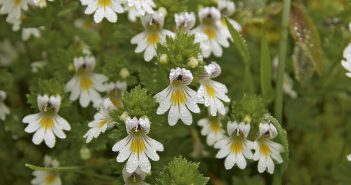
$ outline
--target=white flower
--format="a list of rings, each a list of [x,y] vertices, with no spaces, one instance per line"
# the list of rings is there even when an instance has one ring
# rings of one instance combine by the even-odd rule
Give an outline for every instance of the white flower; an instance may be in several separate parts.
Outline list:
[[[347,155],[347,160],[350,161],[351,161],[351,154]]]
[[[141,17],[141,21],[145,30],[145,31],[138,34],[131,39],[131,43],[133,44],[137,44],[137,46],[135,50],[136,53],[140,53],[144,51],[144,57],[145,61],[150,61],[156,54],[156,47],[158,43],[164,44],[167,35],[169,36],[173,36],[173,33],[171,31],[163,29],[164,20],[164,16],[162,13],[156,12],[155,13],[146,15],[146,16]]]
[[[258,170],[261,174],[262,173],[266,170],[271,174],[273,174],[275,166],[274,165],[273,159],[279,163],[280,163],[284,162],[280,154],[284,151],[284,149],[282,145],[278,143],[272,141],[278,134],[277,130],[276,129],[272,124],[264,123],[260,123],[259,128],[259,137],[255,140],[254,144],[255,154],[254,152],[254,157],[253,159],[257,161],[258,159]]]
[[[21,50],[21,46],[19,45],[13,45],[8,39],[4,39],[6,40],[0,41],[0,66],[7,66],[11,65],[14,61],[18,59],[18,52],[22,51]]]
[[[128,17],[130,21],[135,22],[137,17],[143,16],[146,14],[150,14],[154,13],[153,7],[154,9],[156,6],[153,0],[125,0],[125,7],[128,11]]]
[[[89,143],[93,138],[97,138],[100,134],[105,132],[108,129],[113,127],[116,122],[115,123],[111,117],[110,118],[110,113],[115,109],[114,105],[112,103],[109,98],[105,98],[107,99],[104,99],[100,106],[100,110],[94,116],[94,121],[89,122],[88,126],[90,127],[90,128],[83,137],[86,138],[86,143]]]
[[[219,140],[214,146],[215,148],[220,149],[216,156],[215,157],[220,159],[226,157],[225,162],[225,168],[228,170],[232,168],[235,164],[241,169],[245,168],[247,164],[245,158],[250,159],[254,158],[253,157],[251,150],[253,146],[252,142],[246,139],[249,133],[250,129],[250,124],[244,124],[242,121],[239,125],[235,122],[228,122],[227,126],[227,130],[229,137]]]
[[[241,31],[241,25],[237,22],[229,17],[235,12],[236,7],[234,3],[235,2],[233,2],[229,0],[219,0],[218,4],[218,8],[221,13],[222,17],[221,20],[221,24],[225,27],[227,28],[227,23],[226,25],[225,17],[227,17],[227,18],[230,23],[237,31]],[[231,38],[231,35],[228,29],[226,29],[227,31],[226,30],[227,37]]]
[[[18,25],[20,24],[21,12],[23,10],[28,10],[28,5],[30,1],[31,0],[1,0],[0,3],[1,7],[0,10],[0,14],[8,14],[6,20],[8,23],[12,23],[14,25]]]
[[[293,88],[294,84],[294,82],[292,78],[287,72],[284,73],[283,82],[283,92],[292,98],[297,98],[298,94],[297,93]],[[277,78],[277,73],[279,61],[278,57],[275,57],[273,60],[272,68],[273,67],[272,71],[273,79],[276,80]]]
[[[182,13],[176,14],[174,15],[175,19],[176,27],[178,30],[190,31],[195,25],[196,20],[195,15],[193,12],[187,13],[189,12],[184,12]]]
[[[3,121],[6,119],[6,115],[10,113],[10,111],[6,105],[5,105],[4,101],[6,98],[6,92],[5,92],[1,90],[0,91],[0,120],[4,120]]]
[[[33,176],[35,177],[31,182],[32,185],[60,185],[62,184],[61,179],[58,173],[53,171],[41,171],[37,170],[33,172]],[[53,159],[49,156],[46,155],[44,158],[44,163],[45,167],[57,167],[59,166],[59,162],[57,160]]]
[[[61,139],[67,138],[63,130],[69,131],[71,128],[69,124],[65,119],[58,115],[59,110],[61,102],[61,96],[50,96],[45,95],[43,96],[39,95],[37,98],[38,107],[41,112],[36,114],[31,114],[24,117],[22,121],[24,123],[28,123],[27,127],[25,128],[25,132],[30,133],[34,133],[32,140],[34,144],[39,145],[44,140],[46,145],[51,148],[55,147],[56,140],[55,136]]]
[[[94,12],[94,22],[99,23],[105,18],[109,21],[114,23],[117,22],[117,13],[122,13],[124,10],[122,6],[121,5],[121,0],[80,0],[82,5],[87,7],[85,11],[85,14],[93,14]]]
[[[116,159],[118,163],[119,162],[123,162],[128,159],[126,166],[126,171],[129,173],[134,173],[139,166],[140,170],[148,174],[151,170],[151,165],[148,159],[149,158],[154,161],[158,161],[159,157],[156,151],[163,151],[164,149],[163,145],[159,142],[147,136],[150,130],[150,122],[147,117],[135,118],[137,117],[132,118],[128,117],[125,122],[127,132],[129,135],[125,138],[116,143],[113,147],[112,150],[119,153]]]
[[[124,92],[127,88],[127,83],[124,81],[116,81],[118,82],[113,82],[106,84],[105,88],[108,93],[108,96],[111,101],[117,110],[123,106],[122,101],[122,96]]]
[[[349,30],[351,33],[351,21],[348,26],[349,26]]]
[[[145,178],[147,174],[145,172],[141,171],[139,167],[133,172],[132,173],[128,173],[126,170],[126,167],[124,167],[122,172],[124,183],[125,181],[125,185],[149,185],[148,183],[144,182]]]
[[[229,103],[230,101],[229,97],[226,94],[228,91],[227,87],[223,84],[212,80],[211,79],[216,77],[220,75],[221,71],[220,67],[216,62],[212,62],[211,64],[205,66],[204,69],[204,73],[201,75],[200,80],[200,84],[201,84],[198,90],[198,94],[202,97],[204,98],[204,106],[209,107],[209,111],[212,116],[216,116],[218,111],[222,116],[223,115],[225,114],[225,110],[224,105],[222,101]]]
[[[207,7],[200,10],[199,13],[200,22],[201,24],[193,30],[192,31],[196,38],[198,37],[197,41],[198,40],[200,40],[200,44],[202,55],[206,58],[208,58],[211,54],[212,52],[215,56],[219,57],[222,56],[223,51],[221,47],[229,47],[229,44],[227,30],[224,26],[222,26],[220,22],[221,18],[221,14],[220,14],[219,10],[213,7]],[[205,34],[205,38],[203,38],[204,36]]]
[[[25,41],[29,40],[32,36],[36,38],[39,38],[41,35],[40,30],[38,28],[34,28],[34,27],[32,28],[23,28],[22,31],[22,40]]]
[[[157,114],[163,114],[169,110],[168,121],[169,125],[174,126],[180,118],[186,125],[191,125],[192,121],[192,116],[190,112],[199,113],[200,110],[197,104],[202,102],[202,100],[196,92],[187,86],[192,82],[193,78],[192,73],[188,70],[184,68],[179,68],[172,69],[169,75],[170,85],[165,89],[155,95],[156,101],[160,104],[157,110]]]
[[[224,138],[224,131],[222,127],[222,124],[220,120],[219,116],[215,116],[217,117],[212,117],[200,119],[198,122],[198,125],[202,127],[201,134],[201,135],[206,136],[207,136],[206,141],[209,146],[213,146],[212,145],[219,140]]]
[[[54,2],[53,1],[55,0],[32,0],[32,1],[34,5],[39,7],[42,8],[46,7],[47,6],[47,2],[46,1]]]
[[[342,66],[349,72],[346,73],[346,77],[347,76],[351,78],[351,43],[344,49],[343,54],[344,59],[341,62]]]
[[[70,99],[71,101],[75,101],[79,98],[80,105],[83,107],[87,107],[91,101],[92,101],[96,107],[101,100],[101,95],[97,92],[104,92],[105,88],[103,83],[107,80],[107,77],[101,74],[92,73],[95,67],[95,58],[92,56],[86,56],[84,57],[74,58],[74,66],[76,74],[74,76],[65,86],[67,92],[71,92]]]

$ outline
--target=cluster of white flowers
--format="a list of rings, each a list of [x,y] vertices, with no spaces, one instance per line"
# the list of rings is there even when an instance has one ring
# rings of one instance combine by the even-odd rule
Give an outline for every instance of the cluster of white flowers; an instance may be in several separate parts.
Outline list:
[[[46,171],[35,170],[33,173],[34,178],[31,182],[32,185],[62,185],[62,182],[60,177],[58,173],[53,171]],[[56,160],[47,155],[44,158],[44,166],[46,167],[50,167],[55,168],[59,167],[59,162]]]
[[[5,121],[6,117],[10,112],[9,108],[6,106],[4,102],[6,98],[6,92],[1,90],[0,91],[0,120]]]
[[[6,21],[7,22],[11,24],[12,24],[12,28],[15,32],[16,31],[20,29],[22,14],[22,10],[26,12],[29,8],[29,5],[31,5],[42,8],[47,6],[46,5],[46,0],[0,0],[0,14],[7,14]],[[50,1],[54,1],[52,0],[47,0]]]
[[[160,104],[157,110],[157,114],[163,114],[169,110],[168,117],[168,121],[169,125],[173,126],[177,123],[179,119],[184,123],[188,125],[192,124],[193,119],[192,118],[191,112],[195,113],[199,113],[200,109],[198,105],[204,103],[205,107],[209,107],[209,111],[211,115],[216,116],[217,112],[224,115],[225,111],[223,102],[221,101],[228,102],[230,101],[226,94],[228,90],[225,85],[210,79],[217,77],[222,72],[220,67],[217,63],[213,62],[212,63],[204,67],[204,73],[200,79],[200,86],[197,92],[191,89],[188,85],[190,85],[193,79],[192,73],[188,70],[184,68],[176,68],[171,70],[169,75],[170,85],[166,88],[157,94],[155,96],[156,101]]]
[[[80,0],[82,5],[87,7],[85,11],[86,14],[93,14],[94,12],[94,20],[96,23],[100,23],[105,17],[108,21],[115,23],[118,19],[117,14],[120,14],[126,11],[128,11],[128,16],[129,20],[135,22],[137,17],[143,16],[147,13],[150,14],[154,12],[153,8],[156,6],[153,0]]]
[[[274,164],[273,159],[278,163],[282,163],[283,160],[280,154],[285,150],[282,145],[273,141],[272,141],[278,134],[276,128],[270,123],[260,123],[259,128],[259,135],[255,141],[253,142],[247,139],[250,129],[250,124],[241,123],[233,122],[228,122],[227,126],[227,130],[228,136],[223,136],[223,129],[221,128],[221,124],[218,119],[212,119],[208,120],[200,120],[198,125],[204,125],[203,130],[209,130],[208,138],[217,131],[216,137],[212,136],[211,142],[215,141],[214,148],[219,149],[219,151],[215,157],[220,159],[225,158],[225,168],[228,170],[232,168],[236,165],[241,169],[245,169],[247,164],[246,159],[258,161],[258,171],[262,173],[267,170],[272,175],[274,171]],[[252,150],[256,151],[253,155]]]

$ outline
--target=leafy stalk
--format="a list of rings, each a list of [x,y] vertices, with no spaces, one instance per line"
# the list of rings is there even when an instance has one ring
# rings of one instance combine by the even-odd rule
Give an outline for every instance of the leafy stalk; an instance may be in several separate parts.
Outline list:
[[[291,3],[291,0],[284,0],[282,16],[282,30],[279,48],[279,60],[278,69],[277,80],[275,98],[275,104],[274,106],[275,116],[278,120],[279,123],[282,123],[283,103],[283,82],[285,67],[287,51],[287,47],[289,23],[289,19]],[[273,184],[275,185],[282,184],[282,178],[284,169],[277,169],[275,175],[274,174]]]

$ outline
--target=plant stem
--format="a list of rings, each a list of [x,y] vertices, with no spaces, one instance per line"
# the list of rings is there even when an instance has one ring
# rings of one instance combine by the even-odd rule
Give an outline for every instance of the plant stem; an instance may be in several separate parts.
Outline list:
[[[283,104],[283,83],[284,79],[285,65],[287,56],[287,48],[289,21],[290,10],[291,4],[291,0],[284,0],[282,16],[282,30],[279,48],[279,60],[278,69],[277,80],[275,97],[275,101],[274,110],[276,119],[278,120],[280,124],[282,124]],[[282,168],[277,168],[273,179],[273,185],[281,185],[282,183],[283,172]]]
[[[287,51],[288,31],[289,23],[290,8],[291,4],[291,0],[284,0],[282,16],[282,30],[279,48],[279,60],[278,69],[277,80],[275,97],[275,101],[274,110],[276,119],[281,123],[282,122],[283,104],[283,84],[285,68],[286,59]]]

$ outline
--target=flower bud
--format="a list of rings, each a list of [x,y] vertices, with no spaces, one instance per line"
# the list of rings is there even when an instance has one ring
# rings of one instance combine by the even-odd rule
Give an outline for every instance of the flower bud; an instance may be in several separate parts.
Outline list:
[[[167,54],[162,54],[160,57],[160,64],[164,64],[168,63],[168,58]]]
[[[87,160],[91,157],[91,153],[89,149],[90,148],[88,148],[85,146],[83,146],[80,151],[80,155],[81,159],[86,160]]]
[[[120,117],[120,120],[125,121],[128,116],[129,118],[128,112],[124,111]]]
[[[124,79],[128,77],[130,74],[127,68],[122,68],[124,69],[121,69],[119,73],[120,77]]]
[[[194,57],[190,57],[192,58],[189,58],[187,65],[188,67],[193,68],[197,67],[199,63],[199,61]]]

